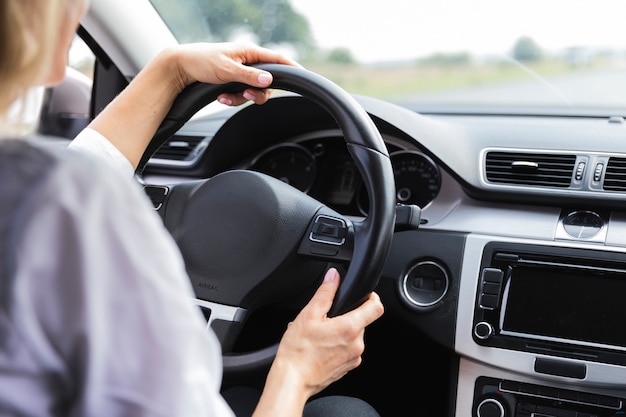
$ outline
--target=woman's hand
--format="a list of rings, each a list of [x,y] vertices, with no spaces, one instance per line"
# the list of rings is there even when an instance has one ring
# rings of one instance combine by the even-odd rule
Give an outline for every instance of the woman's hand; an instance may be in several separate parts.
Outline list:
[[[264,415],[301,415],[303,406],[309,398],[360,365],[364,347],[364,328],[379,318],[385,310],[377,294],[371,293],[368,298],[361,306],[340,316],[331,318],[327,316],[339,285],[340,278],[338,272],[331,268],[326,274],[323,282],[313,297],[288,327],[282,338],[277,354],[269,373],[264,390],[254,415],[258,417]]]
[[[91,123],[89,127],[99,132],[121,151],[135,170],[150,141],[178,95],[185,87],[196,81],[214,84],[221,84],[229,82],[240,82],[253,86],[238,94],[222,94],[217,98],[221,103],[229,105],[238,105],[250,100],[258,104],[266,103],[271,93],[265,88],[272,84],[272,74],[250,66],[259,63],[277,63],[298,66],[295,62],[274,51],[253,44],[235,43],[196,43],[179,45],[165,49],[156,56],[133,80]]]
[[[246,43],[196,43],[182,45],[170,51],[176,55],[178,77],[181,90],[188,85],[196,81],[213,84],[221,84],[229,82],[240,82],[258,88],[249,88],[238,94],[222,94],[218,97],[218,101],[227,105],[238,105],[250,100],[258,104],[263,104],[269,97],[270,91],[266,89],[272,82],[272,74],[250,66],[250,64],[265,63],[278,63],[287,65],[300,66],[296,62],[275,51],[252,44]]]

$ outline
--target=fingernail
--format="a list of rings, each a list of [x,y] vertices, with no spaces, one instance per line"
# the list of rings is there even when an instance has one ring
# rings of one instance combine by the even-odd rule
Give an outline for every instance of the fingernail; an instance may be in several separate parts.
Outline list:
[[[331,282],[335,280],[336,274],[335,270],[333,269],[329,269],[326,273],[324,278],[324,282]]]
[[[255,95],[248,91],[245,91],[243,94],[243,95],[247,100],[254,101],[256,97],[255,96]]]
[[[259,84],[264,85],[262,86],[268,85],[271,83],[272,79],[271,75],[266,73],[261,73],[260,75],[259,73],[258,80]]]
[[[229,99],[225,98],[219,98],[219,103],[230,106],[232,103],[233,102]]]

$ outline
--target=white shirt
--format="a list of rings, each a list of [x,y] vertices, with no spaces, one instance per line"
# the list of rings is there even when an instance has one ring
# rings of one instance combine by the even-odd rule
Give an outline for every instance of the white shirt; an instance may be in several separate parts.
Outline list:
[[[0,320],[12,321],[11,336],[0,350],[0,415],[42,416],[46,415],[95,416],[234,416],[219,392],[222,377],[221,350],[215,335],[206,329],[203,317],[192,301],[193,291],[178,248],[138,184],[132,181],[132,166],[115,147],[95,131],[87,129],[70,145],[70,158],[56,165],[40,188],[33,190],[15,225],[18,237],[15,242],[17,264],[10,314],[0,313]]]
[[[90,128],[84,128],[70,144],[69,147],[86,155],[90,155],[105,162],[110,165],[112,169],[121,171],[122,174],[132,178],[134,174],[133,167],[126,157],[104,136],[98,132]]]

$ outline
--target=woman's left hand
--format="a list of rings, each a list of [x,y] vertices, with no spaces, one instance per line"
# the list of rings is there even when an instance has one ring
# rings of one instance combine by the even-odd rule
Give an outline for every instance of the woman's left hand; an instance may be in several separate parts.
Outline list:
[[[250,100],[258,104],[264,103],[269,99],[271,92],[268,88],[272,83],[272,74],[249,65],[263,63],[275,63],[298,66],[299,64],[277,52],[250,43],[194,43],[174,46],[161,51],[104,110],[88,126],[104,135],[127,159],[135,170],[148,144],[169,110],[175,99],[183,89],[194,82],[221,84],[232,82],[239,82],[252,86],[239,93],[222,93],[217,98],[218,102],[228,105],[239,105]]]
[[[188,85],[196,81],[213,84],[221,84],[229,82],[240,82],[255,87],[246,89],[242,92],[234,94],[228,93],[221,94],[217,99],[220,103],[228,105],[239,105],[249,100],[259,104],[265,103],[272,92],[266,88],[272,84],[272,75],[268,72],[250,66],[250,64],[265,63],[276,63],[299,66],[296,62],[275,51],[252,44],[246,43],[194,43],[184,45],[174,48],[178,64],[177,69],[181,90]]]

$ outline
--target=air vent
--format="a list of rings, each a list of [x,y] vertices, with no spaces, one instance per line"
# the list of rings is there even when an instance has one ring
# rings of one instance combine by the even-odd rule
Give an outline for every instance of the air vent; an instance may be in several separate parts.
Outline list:
[[[603,185],[603,189],[610,191],[626,192],[626,158],[611,157],[608,161]]]
[[[523,185],[560,187],[566,187],[570,185],[576,159],[576,155],[541,154],[502,152],[488,152],[486,160],[486,174],[489,182]]]
[[[189,159],[197,146],[202,140],[205,137],[199,136],[192,136],[174,135],[163,144],[152,157],[157,159],[176,160],[181,161]]]

